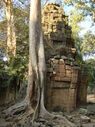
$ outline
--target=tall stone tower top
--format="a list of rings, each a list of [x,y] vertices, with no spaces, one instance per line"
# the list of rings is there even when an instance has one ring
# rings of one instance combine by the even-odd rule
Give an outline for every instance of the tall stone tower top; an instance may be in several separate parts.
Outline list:
[[[44,33],[44,35],[45,39],[49,46],[50,45],[55,51],[55,55],[60,54],[65,55],[72,54],[71,48],[74,48],[74,42],[72,36],[71,28],[68,24],[68,16],[66,16],[62,7],[60,7],[60,5],[56,3],[48,3],[42,10],[42,25]],[[54,52],[53,53],[54,55]]]

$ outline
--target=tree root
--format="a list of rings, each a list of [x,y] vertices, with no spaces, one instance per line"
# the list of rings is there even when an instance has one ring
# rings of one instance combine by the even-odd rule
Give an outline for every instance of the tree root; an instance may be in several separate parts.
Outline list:
[[[5,114],[5,117],[16,115],[20,114],[20,113],[25,111],[27,108],[27,102],[25,100],[19,103],[16,103],[16,104],[3,111],[2,113]]]
[[[32,118],[33,116],[34,110],[30,109],[28,110],[26,110],[26,112],[20,115],[19,116],[17,119],[19,121],[21,122],[19,123],[23,123],[27,122],[30,117]]]
[[[76,127],[76,125],[68,120],[64,117],[60,115],[55,115],[54,122],[57,118],[60,124],[60,122],[61,122],[65,124],[66,124],[67,127]]]
[[[24,101],[20,103],[18,103],[12,106],[6,110],[3,111],[4,114],[5,112],[5,116],[6,118],[11,116],[11,117],[15,116],[14,119],[14,120],[19,121],[24,124],[29,118],[32,118],[33,120],[33,116],[34,112],[36,115],[36,111],[35,113],[34,111],[31,107],[29,108],[28,109],[27,103],[28,102]],[[39,118],[38,118],[32,122],[32,127],[33,125],[33,123],[36,121],[38,121],[39,123],[40,119],[44,119],[46,121],[59,124],[61,123],[65,125],[66,123],[67,127],[76,127],[74,124],[69,121],[64,117],[60,115],[55,115],[51,113],[50,113],[46,110],[44,106],[42,106],[40,111]]]
[[[43,124],[50,123],[56,125],[61,125],[59,126],[64,125],[64,127],[76,127],[76,125],[68,120],[63,116],[59,115],[55,115],[51,113],[48,114],[48,111],[46,114],[46,111],[44,115],[44,113],[40,115],[42,116],[40,117],[35,121],[32,123],[32,126],[34,127],[35,123],[35,122],[40,123],[42,122]]]
[[[47,111],[45,107],[43,106],[41,109],[39,117],[42,118],[49,120],[49,119],[53,119],[55,116],[55,115]]]
[[[65,127],[76,127],[75,124],[72,123],[64,117],[60,115],[55,115],[47,111],[45,107],[44,108],[44,104],[41,108],[40,112],[39,117],[38,119],[34,119],[34,121],[32,121],[32,126],[35,121],[40,121],[40,119],[44,119],[45,121],[49,121],[55,123],[57,122],[57,125],[59,123],[60,125],[60,122],[65,125],[67,126]],[[36,112],[35,111],[35,113],[36,113]]]
[[[61,120],[64,124],[69,125],[66,127],[76,127],[75,124],[74,124],[69,121],[64,117],[60,115],[55,115],[51,113],[50,113],[47,111],[43,112],[42,112],[40,116],[42,118],[49,121],[53,121],[56,122],[56,120],[60,123]]]

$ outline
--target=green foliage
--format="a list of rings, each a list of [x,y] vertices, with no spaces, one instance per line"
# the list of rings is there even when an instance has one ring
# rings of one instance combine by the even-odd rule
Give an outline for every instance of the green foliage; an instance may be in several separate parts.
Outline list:
[[[89,75],[88,84],[91,88],[95,88],[95,59],[88,59],[90,60],[86,60],[85,63],[88,69],[89,73],[88,72]]]
[[[82,38],[80,38],[76,37],[75,40],[75,46],[77,50],[75,59],[76,59],[77,62],[81,65],[83,63],[83,59],[82,48],[81,43],[82,45]]]
[[[29,19],[28,15],[29,17],[28,11],[22,10],[24,9],[14,8],[15,23],[16,33],[17,39],[16,37],[17,46],[16,44],[17,50],[17,54],[20,54],[22,56],[28,56],[28,52],[29,46],[28,47],[29,33],[29,26],[28,25]]]
[[[72,31],[73,37],[76,36],[78,36],[78,34],[82,29],[82,27],[80,27],[79,23],[84,20],[83,13],[78,11],[74,8],[70,13],[70,24],[72,27]]]
[[[76,58],[77,61],[80,65],[83,61],[83,58],[81,50],[82,50],[81,43],[82,45],[83,40],[79,35],[79,34],[82,29],[82,27],[80,25],[81,21],[85,20],[84,19],[84,15],[83,11],[80,11],[76,6],[76,1],[72,0],[74,1],[69,0],[65,0],[63,1],[64,7],[66,5],[70,6],[71,10],[70,8],[69,15],[69,21],[70,25],[72,28],[72,36],[74,40],[76,49],[77,49]]]
[[[16,39],[16,46],[17,50],[16,53],[17,55],[13,58],[11,58],[9,62],[0,61],[0,88],[4,88],[14,85],[19,85],[19,83],[24,81],[26,79],[28,66],[27,67],[28,63],[28,51],[29,45],[28,47],[29,33],[29,29],[28,25],[29,17],[28,10],[24,10],[23,8],[15,7],[14,8],[14,19],[15,23]],[[0,23],[0,32],[5,33],[6,33],[6,26],[7,24],[5,20],[1,22]],[[7,47],[5,42],[3,41],[2,43],[0,40],[0,49],[4,50],[4,54],[3,52],[1,55],[5,54],[6,47]],[[1,60],[1,56],[0,58]]]
[[[3,61],[1,61],[0,64],[0,89],[2,87],[6,87],[7,86],[6,82],[8,79],[8,75],[6,71],[6,67],[8,63]]]
[[[79,62],[83,62],[83,56],[87,56],[87,55],[91,56],[95,54],[95,34],[94,36],[91,32],[87,32],[83,38],[81,38],[79,34],[83,28],[82,28],[80,24],[82,20],[83,22],[84,20],[87,16],[88,16],[92,17],[92,21],[95,22],[94,19],[95,21],[95,2],[92,0],[93,1],[83,0],[84,1],[78,0],[64,0],[63,3],[71,8],[70,12],[69,16],[70,14],[70,24],[72,28],[72,35],[75,41],[75,44],[77,49],[77,53],[76,60]]]
[[[93,0],[88,1],[90,0],[65,0],[62,2],[66,5],[69,5],[74,7],[76,9],[82,12],[83,12],[84,16],[90,15],[90,17],[91,15],[93,20],[95,23],[95,1]]]
[[[0,64],[0,88],[5,88],[13,85],[17,85],[15,86],[19,85],[20,82],[24,82],[22,81],[25,80],[27,75],[27,70],[28,66],[27,68],[28,63],[27,65],[28,61],[27,58],[22,58],[22,57],[18,55],[18,56],[15,57],[10,60],[10,63],[2,61]]]
[[[91,56],[95,55],[95,35],[90,32],[88,32],[85,34],[84,43],[82,45],[82,53],[86,56]]]

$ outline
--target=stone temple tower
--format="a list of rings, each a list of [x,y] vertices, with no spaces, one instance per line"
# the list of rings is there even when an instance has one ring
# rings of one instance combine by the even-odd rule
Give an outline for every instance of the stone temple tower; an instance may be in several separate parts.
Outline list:
[[[66,111],[70,111],[77,107],[77,98],[80,98],[80,94],[78,94],[78,90],[81,91],[81,90],[79,89],[83,87],[79,87],[81,83],[77,82],[79,81],[79,77],[80,67],[75,60],[75,56],[76,50],[74,45],[74,41],[72,37],[72,33],[71,28],[68,24],[68,16],[65,15],[63,8],[61,8],[59,4],[55,3],[49,3],[43,8],[42,13],[42,24],[44,36],[45,50],[46,55],[47,71],[47,80],[45,88],[45,104],[49,111],[50,110],[54,110],[59,111],[57,110]],[[85,91],[84,101],[86,102],[86,93]],[[86,86],[87,81],[86,79],[84,87],[85,86]]]

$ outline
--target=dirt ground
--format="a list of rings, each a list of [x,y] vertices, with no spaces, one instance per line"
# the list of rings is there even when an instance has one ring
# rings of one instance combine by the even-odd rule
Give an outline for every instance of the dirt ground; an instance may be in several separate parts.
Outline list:
[[[91,94],[87,96],[87,102],[89,103],[92,102],[90,103],[95,103],[95,94]]]
[[[74,111],[68,114],[64,114],[67,116],[67,120],[68,119],[72,122],[76,124],[74,125],[77,125],[79,127],[95,127],[95,95],[93,94],[89,94],[91,95],[87,95],[87,105],[82,106]]]
[[[95,127],[95,95],[88,95],[87,98],[87,105],[82,106],[73,111],[69,113],[64,112],[66,113],[60,112],[56,113],[52,112],[56,115],[62,116],[58,118],[56,118],[56,117],[52,120],[47,121],[43,119],[39,119],[41,120],[37,122],[36,121],[35,126],[32,126],[30,117],[28,120],[30,120],[27,123],[21,124],[19,120],[18,121],[19,116],[12,117],[6,118],[2,113],[2,112],[5,108],[6,106],[7,108],[7,104],[4,108],[4,106],[0,108],[0,127],[72,127],[67,124],[66,121],[67,119],[71,124],[72,122],[72,126],[73,127],[74,124],[75,126],[76,127]],[[65,119],[61,119],[61,117],[67,118]]]

